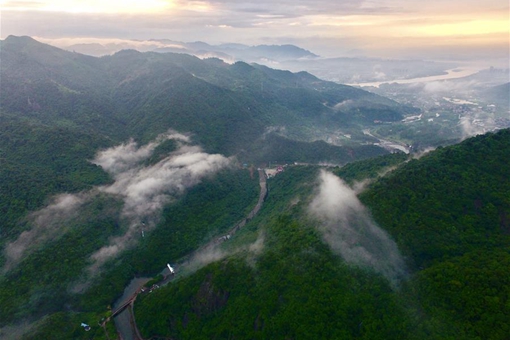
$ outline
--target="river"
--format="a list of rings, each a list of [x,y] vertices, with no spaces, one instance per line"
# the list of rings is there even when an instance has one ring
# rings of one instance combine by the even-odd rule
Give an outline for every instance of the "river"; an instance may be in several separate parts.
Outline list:
[[[346,84],[350,86],[365,87],[378,87],[382,84],[409,84],[414,83],[435,81],[456,79],[466,77],[474,74],[484,69],[480,67],[457,67],[457,68],[446,70],[447,74],[414,78],[406,79],[402,79],[390,80],[375,82],[368,82],[364,83]]]
[[[136,333],[133,328],[132,321],[132,312],[129,306],[116,316],[114,318],[114,322],[117,330],[120,335],[122,340],[137,340]],[[113,310],[114,310],[119,306],[123,305],[127,300],[131,299],[137,290],[144,286],[144,284],[150,280],[150,278],[134,278],[124,290],[123,295],[115,302]]]

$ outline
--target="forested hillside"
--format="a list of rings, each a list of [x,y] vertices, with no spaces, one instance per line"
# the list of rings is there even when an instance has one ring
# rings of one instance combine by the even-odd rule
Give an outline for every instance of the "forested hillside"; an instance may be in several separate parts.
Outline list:
[[[375,218],[393,235],[416,273],[410,281],[410,289],[420,303],[424,312],[435,317],[425,326],[431,330],[441,326],[451,331],[451,336],[458,338],[507,339],[510,329],[506,321],[510,315],[510,273],[507,269],[510,262],[510,158],[510,129],[472,138],[451,147],[440,148],[418,160],[413,160],[381,179],[360,197],[370,207]]]
[[[305,72],[293,73],[240,62],[230,65],[218,59],[199,59],[185,54],[143,53],[130,50],[99,58],[64,51],[25,37],[9,37],[0,43],[0,338],[15,328],[28,339],[109,339],[116,337],[112,321],[99,328],[97,324],[111,315],[113,304],[134,277],[157,277],[167,263],[184,263],[192,254],[206,257],[199,265],[183,269],[169,285],[138,298],[135,305],[136,319],[144,337],[201,338],[504,339],[509,334],[510,240],[510,130],[469,139],[460,144],[437,150],[418,159],[400,153],[388,154],[364,128],[396,121],[414,109],[356,88],[323,81]],[[268,163],[291,164],[268,182],[269,194],[257,216],[250,213],[259,202],[258,167]],[[324,195],[347,200],[321,215],[320,193],[325,177],[344,194]],[[316,165],[303,166],[298,163],[350,165],[329,169],[351,185],[369,178],[359,202],[355,192]],[[201,247],[223,236],[245,218],[247,225],[209,254],[200,254]],[[339,231],[334,227],[338,221],[349,226]],[[338,137],[336,145],[326,143],[331,135]],[[89,333],[79,325],[83,322],[93,326]],[[326,221],[330,213],[335,223]]]
[[[192,56],[181,54],[142,53],[131,50],[122,51],[112,56],[96,58],[65,51],[39,43],[28,37],[8,37],[1,44],[2,116],[21,120],[26,123],[53,125],[89,132],[100,133],[116,140],[132,137],[146,142],[170,128],[183,132],[193,133],[195,141],[204,146],[208,152],[219,152],[226,155],[237,154],[241,151],[253,151],[252,144],[270,129],[277,127],[281,133],[308,141],[313,131],[328,128],[358,129],[375,121],[393,121],[401,119],[402,115],[413,110],[390,100],[359,89],[324,81],[304,72],[294,74],[240,62],[230,65],[216,59],[201,60]],[[249,152],[244,157],[250,159]]]
[[[469,139],[458,145],[438,149],[421,158],[408,161],[404,155],[394,155],[353,164],[336,172],[352,182],[360,172],[372,177],[383,176],[370,185],[360,196],[372,213],[376,221],[394,237],[405,258],[407,276],[396,289],[385,278],[367,267],[350,265],[337,256],[322,240],[316,222],[308,213],[309,201],[314,194],[318,169],[311,167],[294,167],[270,181],[270,194],[261,213],[234,242],[252,242],[257,245],[204,268],[191,276],[181,278],[137,302],[135,306],[136,319],[144,337],[194,338],[307,339],[316,338],[337,339],[507,339],[509,334],[510,300],[510,233],[508,228],[510,212],[510,129]],[[397,168],[384,176],[384,169]]]
[[[144,337],[159,337],[205,339],[218,338],[271,339],[309,339],[313,338],[336,339],[362,338],[369,339],[407,339],[411,333],[409,318],[406,314],[405,306],[383,278],[362,268],[353,268],[334,255],[324,242],[305,212],[309,197],[314,190],[319,169],[315,167],[295,167],[270,181],[270,194],[259,217],[252,221],[239,238],[253,242],[259,245],[210,265],[189,277],[185,277],[143,298],[135,304],[136,319]],[[230,246],[235,249],[236,243]]]
[[[227,64],[217,59],[202,60],[188,55],[123,51],[111,56],[96,58],[61,50],[26,37],[11,36],[0,42],[0,248],[0,325],[22,329],[20,322],[40,331],[62,329],[61,337],[106,337],[103,331],[85,334],[79,326],[81,319],[93,324],[109,313],[109,307],[133,276],[156,275],[166,263],[182,257],[230,228],[248,213],[257,202],[258,192],[255,166],[272,161],[295,162],[332,162],[340,164],[387,153],[380,146],[366,145],[361,129],[375,119],[393,121],[412,110],[388,99],[354,88],[323,81],[307,73],[290,73],[244,63]],[[316,132],[324,128],[344,129],[359,137],[337,146],[316,140]],[[106,153],[106,162],[100,161],[100,153]],[[43,319],[42,325],[31,322]]]

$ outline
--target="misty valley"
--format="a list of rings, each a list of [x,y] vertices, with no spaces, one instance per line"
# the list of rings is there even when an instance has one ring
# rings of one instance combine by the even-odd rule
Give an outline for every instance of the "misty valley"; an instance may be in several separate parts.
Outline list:
[[[324,58],[294,45],[262,45],[185,43],[168,40],[133,41],[116,45],[80,44],[57,48],[27,36],[10,36],[0,42],[0,339],[478,339],[507,340],[510,333],[510,87],[507,69],[495,67],[469,70],[454,61],[391,60],[372,58]]]

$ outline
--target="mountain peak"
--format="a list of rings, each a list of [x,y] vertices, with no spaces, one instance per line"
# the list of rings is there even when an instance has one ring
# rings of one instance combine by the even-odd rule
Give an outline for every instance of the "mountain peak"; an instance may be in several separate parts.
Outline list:
[[[9,44],[13,44],[21,46],[25,46],[29,44],[41,44],[41,43],[29,36],[19,36],[9,35],[8,37],[4,39],[4,42]]]

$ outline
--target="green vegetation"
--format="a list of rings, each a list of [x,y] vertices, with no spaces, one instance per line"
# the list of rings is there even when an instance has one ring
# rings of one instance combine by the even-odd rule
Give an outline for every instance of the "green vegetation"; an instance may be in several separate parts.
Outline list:
[[[410,157],[403,152],[398,152],[366,160],[350,163],[334,171],[335,174],[345,180],[347,183],[352,184],[356,181],[361,181],[367,179],[374,179],[384,175],[384,172],[400,165]]]
[[[101,168],[90,163],[97,151],[132,138],[144,144],[169,128],[186,133],[207,152],[237,157],[240,161],[258,166],[258,162],[333,162],[342,164],[385,154],[379,147],[362,144],[361,126],[372,125],[374,120],[395,121],[413,110],[359,89],[322,81],[306,73],[295,74],[242,63],[231,65],[184,55],[125,51],[99,59],[63,51],[25,38],[11,37],[1,42],[0,151],[0,266],[0,326],[39,319],[38,325],[26,339],[104,339],[109,337],[97,322],[112,312],[109,308],[134,276],[157,276],[166,263],[175,263],[214,237],[222,235],[249,212],[258,200],[258,178],[248,170],[228,169],[211,176],[165,207],[157,226],[118,257],[106,263],[102,271],[86,285],[90,255],[109,243],[109,238],[125,233],[126,223],[120,217],[121,199],[99,192],[80,208],[80,214],[57,225],[42,226],[58,230],[42,242],[29,242],[27,254],[12,265],[4,247],[33,227],[31,213],[45,206],[59,193],[79,193],[113,181]],[[469,139],[407,163],[405,154],[392,154],[339,168],[334,171],[348,182],[378,177],[383,170],[399,165],[397,169],[378,179],[360,196],[378,222],[394,237],[408,262],[411,274],[397,292],[379,275],[344,264],[322,241],[305,211],[316,184],[317,166],[290,167],[269,182],[270,194],[260,213],[222,247],[227,250],[245,249],[136,301],[137,320],[144,335],[178,338],[225,338],[504,339],[509,335],[510,303],[510,185],[509,178],[510,130]],[[309,143],[308,134],[321,127],[355,136],[347,146],[337,147],[318,141]],[[398,139],[428,142],[436,128],[409,131],[380,124],[379,135],[398,135]],[[176,149],[177,142],[167,141],[160,144],[145,165],[154,164]],[[247,250],[257,240],[263,240],[261,250]],[[79,325],[82,321],[93,326],[87,333]],[[114,338],[111,322],[105,331]],[[443,130],[440,138],[447,139],[450,131]]]
[[[121,258],[110,263],[95,284],[82,295],[73,295],[70,290],[81,280],[85,280],[83,269],[89,265],[88,256],[107,242],[108,237],[121,233],[122,228],[111,208],[111,198],[101,196],[84,208],[78,219],[68,226],[70,230],[63,236],[40,247],[9,272],[1,279],[0,300],[0,318],[5,322],[26,317],[41,316],[61,310],[71,302],[74,310],[90,312],[106,311],[106,307],[122,292],[123,288],[134,275],[153,275],[162,270],[167,262],[175,261],[214,236],[229,229],[248,212],[257,201],[259,189],[258,178],[251,178],[248,170],[226,170],[190,189],[190,193],[164,211],[162,221],[154,231],[146,233],[146,237],[133,249],[125,253]]]
[[[112,322],[108,323],[103,327],[99,322],[104,316],[92,313],[71,313],[59,312],[45,318],[41,327],[37,328],[37,331],[31,332],[24,336],[24,339],[28,340],[51,339],[68,339],[85,340],[90,339],[99,340],[116,339],[117,333]],[[86,331],[81,325],[83,323],[90,326],[90,330]]]
[[[293,74],[240,63],[229,65],[177,54],[142,53],[125,51],[103,58],[92,58],[39,43],[28,37],[10,37],[0,43],[2,88],[0,118],[0,244],[3,248],[33,226],[29,214],[47,205],[55,195],[62,193],[78,193],[112,181],[101,168],[90,163],[98,150],[118,144],[131,137],[143,144],[169,128],[192,134],[192,140],[209,152],[238,156],[241,161],[251,163],[272,158],[295,160],[321,160],[328,159],[342,163],[383,153],[381,148],[353,145],[346,149],[319,143],[297,142],[270,134],[272,148],[259,152],[261,136],[270,126],[288,123],[298,129],[307,125],[344,125],[352,127],[356,122],[331,107],[338,102],[352,99],[360,109],[369,102],[376,101],[398,116],[405,111],[396,103],[361,90],[322,81],[306,73]],[[60,311],[68,304],[80,311],[103,311],[120,293],[126,282],[135,275],[153,275],[165,263],[182,257],[216,234],[224,232],[242,217],[257,200],[258,180],[248,178],[248,172],[230,171],[205,181],[164,212],[159,226],[134,249],[126,252],[115,261],[106,264],[104,272],[81,295],[74,294],[76,284],[88,277],[84,270],[90,263],[89,256],[107,243],[109,238],[123,233],[125,226],[119,220],[119,202],[106,195],[99,196],[85,206],[78,217],[58,226],[62,231],[43,242],[28,244],[29,252],[0,276],[0,325]],[[158,146],[146,164],[154,164],[177,147],[175,142],[167,141]],[[3,249],[0,264],[4,268],[9,260]],[[302,155],[292,149],[297,146],[302,149]],[[304,99],[312,101],[303,107]]]
[[[126,252],[120,259],[111,264],[112,268],[101,275],[100,279],[84,294],[78,297],[78,303],[84,310],[95,310],[103,308],[113,302],[114,298],[122,293],[124,287],[134,275],[139,276],[154,276],[165,267],[166,263],[173,263],[208,241],[213,237],[220,235],[230,229],[249,212],[256,203],[259,192],[258,177],[251,178],[247,170],[237,170],[235,171],[225,171],[191,189],[185,197],[165,209],[162,220],[155,230],[146,233],[146,237],[142,240],[135,249]]]
[[[444,148],[440,148],[418,160],[412,160],[376,183],[361,197],[366,204],[370,206],[376,220],[388,230],[411,258],[415,267],[428,266],[434,262],[461,255],[472,250],[485,249],[508,245],[508,218],[510,211],[508,171],[510,164],[507,156],[510,149],[510,130],[504,130],[494,134],[490,134],[469,139],[460,144]]]
[[[14,119],[0,119],[0,226],[0,246],[17,236],[25,226],[19,220],[29,212],[36,210],[45,204],[49,197],[58,193],[69,192],[76,192],[89,189],[93,186],[109,182],[110,178],[100,167],[92,164],[87,160],[92,159],[96,150],[107,145],[107,141],[100,136],[93,134],[87,134],[56,127],[26,124]],[[4,263],[2,258],[0,265]]]
[[[390,100],[362,90],[321,80],[304,72],[295,74],[240,62],[230,65],[181,54],[140,53],[135,51],[122,51],[112,56],[95,58],[60,50],[37,42],[27,37],[9,37],[1,43],[2,62],[1,69],[5,91],[0,98],[4,114],[35,123],[79,130],[88,133],[99,133],[119,141],[131,137],[143,141],[152,140],[157,134],[165,132],[170,128],[194,134],[194,139],[208,151],[230,155],[242,153],[245,159],[254,160],[249,156],[259,149],[252,144],[270,127],[285,127],[294,132],[327,128],[361,129],[361,125],[372,124],[374,120],[398,121],[410,109]],[[343,110],[335,105],[344,102],[350,103]],[[326,145],[314,145],[315,149],[327,149]],[[301,133],[305,142],[313,137]]]
[[[418,160],[413,160],[376,182],[361,198],[371,209],[375,219],[391,233],[417,273],[411,280],[410,289],[419,301],[425,313],[429,314],[434,320],[423,325],[435,338],[445,338],[439,330],[443,329],[453,339],[504,339],[508,334],[508,324],[502,320],[510,318],[510,273],[507,269],[510,251],[510,185],[509,176],[510,130],[503,130],[496,133],[475,137],[453,146],[439,149]]]
[[[84,209],[80,218],[66,226],[70,230],[62,236],[58,236],[44,245],[40,245],[29,255],[0,279],[1,286],[0,293],[0,315],[3,322],[11,321],[32,316],[42,316],[62,309],[65,304],[69,303],[69,298],[71,285],[78,279],[83,277],[82,271],[89,263],[88,256],[104,244],[110,235],[115,235],[120,232],[120,228],[115,217],[108,213],[111,203],[104,198],[99,198]]]
[[[344,164],[356,160],[379,156],[388,152],[383,149],[373,145],[339,146],[331,145],[323,141],[317,141],[310,143],[292,140],[276,135],[269,135],[263,140],[257,142],[253,157],[260,162],[265,162],[269,161],[281,164],[291,164],[295,162],[313,163],[317,163],[321,162],[337,164]]]
[[[457,143],[461,140],[462,132],[458,122],[457,115],[450,112],[446,112],[441,115],[441,122],[436,121],[432,122],[428,122],[428,116],[424,114],[421,121],[410,123],[397,123],[389,125],[384,125],[374,130],[374,135],[402,142],[411,145],[414,151],[421,151],[430,148],[434,148],[438,146],[443,146]],[[430,116],[435,118],[435,115],[429,114]]]
[[[306,221],[301,212],[307,201],[291,204],[291,200],[306,199],[311,192],[317,172],[317,167],[294,167],[270,181],[271,193],[259,216],[242,230],[239,237],[255,232],[252,227],[257,223],[264,234],[263,252],[259,255],[249,252],[209,265],[191,276],[184,278],[141,299],[135,304],[137,322],[144,337],[157,336],[162,337],[198,339],[222,338],[279,339],[287,338],[302,339],[322,338],[407,339],[411,333],[404,306],[382,278],[365,270],[350,267],[342,263],[339,258],[333,255],[317,233]]]
[[[508,177],[510,145],[510,129],[467,140],[459,145],[440,149],[420,159],[404,163],[406,156],[399,153],[353,164],[337,170],[347,181],[360,180],[358,173],[374,177],[383,168],[400,164],[398,168],[375,182],[361,196],[379,223],[393,235],[407,258],[411,274],[398,291],[392,291],[385,280],[365,269],[348,266],[330,252],[314,229],[305,212],[317,172],[315,167],[291,167],[284,173],[269,181],[270,195],[259,216],[231,241],[233,249],[243,242],[253,243],[261,234],[265,244],[261,253],[246,251],[205,267],[194,274],[180,279],[137,302],[135,308],[138,324],[144,336],[169,337],[177,339],[226,338],[365,339],[506,339],[509,331],[510,302],[510,242],[508,217],[510,213],[510,190]]]

